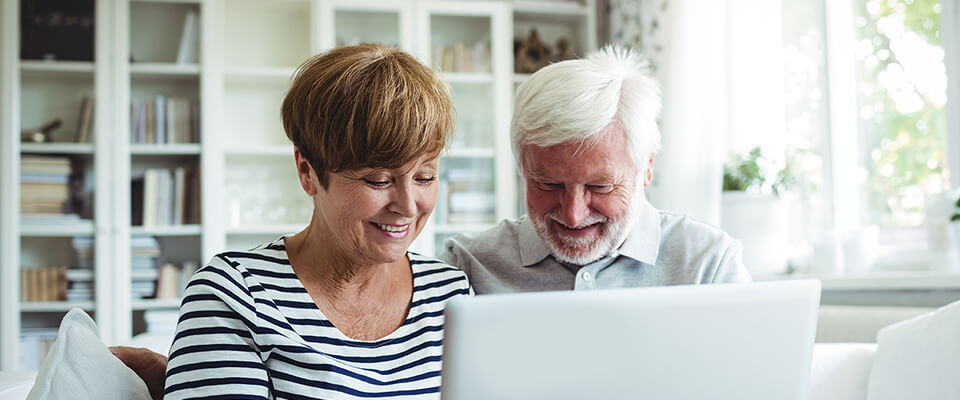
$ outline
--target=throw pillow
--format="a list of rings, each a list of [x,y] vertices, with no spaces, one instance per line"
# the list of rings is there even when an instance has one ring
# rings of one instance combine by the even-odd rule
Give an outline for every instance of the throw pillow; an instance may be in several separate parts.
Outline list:
[[[868,400],[937,399],[957,399],[960,394],[960,300],[932,312],[888,326],[880,330],[877,335],[878,346],[868,385]]]
[[[150,400],[150,394],[144,382],[130,369],[117,359],[99,339],[95,322],[81,309],[71,309],[61,322],[56,341],[42,362],[35,383],[28,396],[28,400],[42,399],[57,400],[63,399]]]

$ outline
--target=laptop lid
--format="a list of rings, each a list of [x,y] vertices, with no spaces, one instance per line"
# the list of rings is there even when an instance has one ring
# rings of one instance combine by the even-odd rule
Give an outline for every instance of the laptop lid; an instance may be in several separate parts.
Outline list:
[[[443,364],[441,393],[444,400],[514,399],[736,399],[741,400],[806,399],[821,283],[810,280],[760,283],[621,289],[586,292],[552,292],[480,296],[455,299],[446,308]]]

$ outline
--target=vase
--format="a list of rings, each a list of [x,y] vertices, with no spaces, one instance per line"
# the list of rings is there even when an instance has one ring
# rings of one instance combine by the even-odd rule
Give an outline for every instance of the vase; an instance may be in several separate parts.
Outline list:
[[[726,191],[722,194],[721,211],[721,227],[729,234],[743,243],[743,263],[755,279],[773,278],[787,274],[787,261],[790,253],[789,244],[789,200],[785,197],[767,194]]]

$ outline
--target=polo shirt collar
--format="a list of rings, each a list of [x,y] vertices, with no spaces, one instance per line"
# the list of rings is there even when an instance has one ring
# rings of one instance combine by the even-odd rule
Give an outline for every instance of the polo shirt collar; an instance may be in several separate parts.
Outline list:
[[[625,239],[619,250],[619,254],[636,260],[646,264],[655,265],[658,257],[660,246],[661,227],[660,222],[660,212],[644,199],[638,210],[637,220]]]
[[[637,220],[618,251],[619,255],[625,256],[647,264],[655,264],[659,253],[661,229],[659,211],[644,199],[638,211]],[[526,267],[534,265],[552,254],[550,249],[537,233],[528,215],[523,215],[519,221],[519,239],[521,264]]]
[[[519,239],[521,264],[526,267],[537,263],[541,261],[551,254],[551,250],[542,239],[538,235],[533,224],[528,215],[524,215],[520,218],[519,231]]]

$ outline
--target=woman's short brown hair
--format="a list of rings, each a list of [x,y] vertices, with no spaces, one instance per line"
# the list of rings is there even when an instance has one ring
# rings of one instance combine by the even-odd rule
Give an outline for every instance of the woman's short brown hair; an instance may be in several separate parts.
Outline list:
[[[282,104],[282,118],[286,134],[315,170],[323,186],[327,187],[327,173],[364,168],[397,168],[423,155],[439,155],[446,145],[454,127],[453,107],[448,87],[434,72],[403,51],[380,44],[362,44],[337,48],[310,58],[299,67]]]

